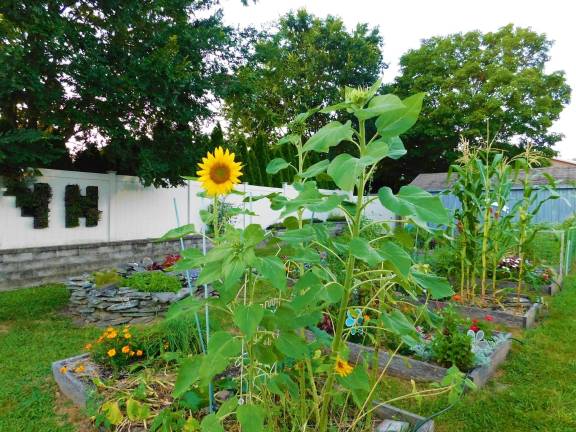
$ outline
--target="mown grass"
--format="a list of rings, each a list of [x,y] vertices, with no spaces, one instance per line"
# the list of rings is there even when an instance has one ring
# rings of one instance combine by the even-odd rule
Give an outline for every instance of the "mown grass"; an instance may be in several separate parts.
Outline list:
[[[563,292],[550,300],[550,314],[538,328],[525,332],[522,345],[515,343],[514,350],[496,379],[483,389],[467,394],[457,406],[436,419],[438,432],[479,432],[492,431],[505,432],[522,431],[576,432],[576,294],[576,276],[566,278]],[[97,329],[75,327],[67,317],[62,316],[59,312],[66,304],[68,297],[67,289],[59,285],[0,293],[0,432],[70,432],[76,429],[65,416],[56,413],[55,385],[51,377],[50,365],[53,361],[79,353],[84,344],[98,335]],[[429,415],[449,405],[444,397],[424,401],[420,404],[410,401],[399,405],[423,415]],[[388,379],[382,396],[392,398],[409,390],[411,384],[397,379]]]
[[[68,290],[62,285],[50,285],[48,286],[0,293],[0,432],[66,432],[75,430],[74,426],[68,422],[66,416],[57,414],[55,410],[56,396],[56,387],[51,377],[51,362],[79,353],[85,343],[96,335],[97,330],[90,328],[79,328],[73,325],[70,319],[60,314],[68,300]]]

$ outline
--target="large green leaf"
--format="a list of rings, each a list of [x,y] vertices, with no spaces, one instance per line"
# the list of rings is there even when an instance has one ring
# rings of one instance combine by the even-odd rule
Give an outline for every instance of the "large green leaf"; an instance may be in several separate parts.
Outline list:
[[[179,239],[186,236],[197,232],[193,224],[188,224],[177,228],[171,229],[156,241],[165,241]]]
[[[378,132],[382,137],[387,138],[400,135],[410,129],[416,122],[422,107],[423,99],[425,95],[424,93],[418,93],[407,98],[402,101],[406,108],[402,110],[395,110],[386,112],[377,118],[376,125]]]
[[[331,147],[338,145],[341,141],[351,141],[354,133],[350,120],[344,124],[337,121],[334,121],[327,124],[309,138],[303,148],[304,151],[313,151],[327,153]]]
[[[268,388],[271,392],[281,397],[284,397],[286,393],[290,394],[292,398],[297,399],[299,394],[298,386],[290,377],[290,376],[284,373],[279,373],[267,381]]]
[[[437,195],[433,195],[415,186],[402,186],[397,196],[392,191],[389,187],[384,187],[379,190],[378,195],[380,201],[384,207],[401,216],[417,218],[425,222],[440,224],[448,224],[450,219],[448,212]]]
[[[265,239],[265,232],[262,227],[258,224],[249,224],[243,232],[242,237],[244,241],[244,246],[249,247],[254,246],[258,244]]]
[[[372,267],[381,262],[384,258],[373,248],[372,248],[367,240],[363,238],[355,238],[351,240],[349,247],[351,252],[356,258],[360,259],[365,262]]]
[[[233,320],[245,337],[250,340],[256,333],[258,327],[264,315],[264,309],[258,304],[253,304],[251,305],[238,305],[235,310]]]
[[[201,432],[225,432],[225,431],[221,424],[219,419],[214,412],[206,416],[202,419],[201,426]]]
[[[324,172],[325,172],[328,167],[330,161],[328,159],[324,159],[312,165],[302,174],[302,177],[307,178],[314,177]]]
[[[111,401],[104,402],[101,407],[101,411],[105,414],[107,420],[113,425],[117,425],[123,421],[124,417],[119,406],[117,400],[109,400]]]
[[[186,358],[180,366],[174,388],[172,394],[176,399],[188,391],[192,385],[198,381],[199,377],[198,373],[203,357],[197,356],[190,358]]]
[[[298,336],[294,333],[290,332],[281,332],[280,335],[274,342],[275,345],[278,350],[287,357],[297,359],[297,360],[305,358],[308,353],[308,346],[305,340]]]
[[[128,418],[132,421],[143,421],[150,417],[150,407],[145,403],[140,402],[131,398],[126,401],[126,406],[127,414]]]
[[[237,409],[237,417],[239,421],[243,431],[258,432],[262,432],[264,429],[264,422],[266,413],[265,409],[261,406],[250,404],[246,404],[244,405],[240,405]]]
[[[316,232],[311,225],[305,225],[304,227],[295,229],[288,230],[279,234],[280,239],[288,243],[299,243],[314,240]]]
[[[280,290],[284,290],[287,286],[286,273],[285,267],[283,261],[279,258],[275,256],[268,257],[260,257],[254,262],[254,266],[259,273],[269,282],[271,283],[273,287]]]
[[[352,191],[363,168],[359,159],[345,153],[343,153],[335,157],[331,162],[328,168],[327,172],[339,188],[345,191]]]
[[[266,168],[266,172],[269,174],[275,174],[284,169],[290,166],[290,165],[287,161],[282,158],[275,158],[269,162]]]
[[[386,113],[407,110],[405,105],[397,96],[390,94],[385,95],[380,95],[373,98],[369,103],[367,108],[359,110],[355,112],[356,117],[361,120],[365,120],[382,115]]]
[[[366,399],[370,390],[370,380],[364,362],[361,362],[356,364],[351,374],[344,377],[339,377],[338,380],[340,384],[351,392],[352,398],[358,407],[361,407]]]
[[[201,366],[199,369],[199,377],[202,384],[207,385],[210,380],[216,375],[224,371],[230,363],[230,358],[238,355],[241,350],[241,341],[224,331],[219,331],[211,335],[207,354],[203,356]]]
[[[189,296],[184,299],[177,302],[171,305],[166,314],[166,319],[168,320],[181,317],[184,314],[190,315],[198,312],[203,304],[202,300],[195,296]]]
[[[197,285],[209,284],[217,280],[221,277],[222,271],[222,266],[220,262],[215,261],[207,264],[201,271],[197,280]]]
[[[454,293],[453,289],[447,279],[434,275],[428,274],[412,271],[411,276],[414,281],[423,288],[429,293],[432,299],[441,299],[451,297]]]
[[[386,259],[394,268],[396,271],[404,277],[408,277],[409,272],[413,262],[411,257],[402,247],[391,241],[386,241],[379,247],[378,251],[382,257]]]
[[[401,337],[407,337],[414,341],[419,340],[418,333],[413,323],[399,310],[395,309],[390,313],[382,312],[381,319],[385,328],[388,330]]]

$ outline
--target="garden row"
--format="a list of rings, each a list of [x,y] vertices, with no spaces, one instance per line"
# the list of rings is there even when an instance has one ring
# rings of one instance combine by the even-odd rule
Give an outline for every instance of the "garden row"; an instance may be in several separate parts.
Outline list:
[[[440,198],[408,185],[396,193],[384,186],[372,199],[366,196],[372,175],[382,158],[396,159],[407,153],[399,137],[416,122],[424,95],[415,95],[402,100],[393,95],[378,95],[380,82],[369,89],[347,89],[342,103],[320,110],[325,114],[337,113],[355,118],[355,123],[332,121],[306,139],[306,122],[318,112],[317,108],[297,116],[278,145],[290,145],[298,155],[298,167],[278,158],[268,164],[269,174],[292,169],[297,196],[291,199],[276,193],[250,199],[266,199],[283,217],[284,230],[267,230],[252,224],[237,230],[222,217],[222,199],[239,182],[240,166],[231,153],[219,148],[205,157],[198,172],[207,196],[213,198],[211,212],[201,212],[203,222],[211,227],[210,250],[186,249],[163,264],[142,263],[125,268],[70,281],[73,304],[86,320],[128,325],[107,327],[98,339],[87,344],[88,354],[54,364],[54,375],[64,391],[88,406],[96,426],[121,431],[137,428],[156,430],[212,431],[237,430],[285,432],[296,430],[333,431],[433,430],[433,422],[393,407],[395,401],[448,394],[454,402],[464,390],[483,385],[505,359],[512,343],[508,328],[533,326],[543,308],[542,293],[558,280],[558,273],[530,253],[541,229],[530,222],[543,200],[555,198],[552,179],[545,187],[549,194],[544,199],[532,185],[530,173],[539,156],[530,149],[510,161],[487,145],[475,151],[464,145],[451,191],[461,199],[462,207],[452,214],[444,208]],[[389,375],[436,384],[383,400],[381,391]],[[304,212],[341,212],[348,228],[337,236],[324,224],[305,223]],[[363,216],[367,204],[376,199],[397,216],[394,220],[369,221]],[[520,178],[526,191],[523,200],[507,213],[507,187]],[[345,141],[357,151],[345,152],[308,166],[312,153],[325,154]],[[328,175],[343,192],[326,196],[318,190],[315,177]],[[202,230],[190,225],[170,230],[161,240],[177,239]],[[152,280],[169,277],[179,281],[172,294],[162,294]],[[145,326],[137,324],[143,309],[164,316]],[[246,207],[226,208],[234,214],[247,213]],[[377,131],[371,138],[366,136],[368,129]],[[444,262],[457,262],[447,269]],[[411,253],[420,247],[425,253]]]

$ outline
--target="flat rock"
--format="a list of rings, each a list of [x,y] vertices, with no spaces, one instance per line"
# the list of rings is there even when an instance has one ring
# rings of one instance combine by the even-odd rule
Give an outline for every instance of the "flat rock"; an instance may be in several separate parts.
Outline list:
[[[155,318],[155,316],[144,316],[140,317],[135,317],[130,320],[130,324],[144,324],[152,322]]]
[[[176,293],[171,293],[168,292],[164,293],[153,293],[152,296],[153,299],[160,303],[169,303],[173,301],[176,297]]]
[[[106,309],[108,311],[121,311],[126,309],[130,309],[138,306],[139,303],[138,300],[132,300],[127,302],[114,304]]]

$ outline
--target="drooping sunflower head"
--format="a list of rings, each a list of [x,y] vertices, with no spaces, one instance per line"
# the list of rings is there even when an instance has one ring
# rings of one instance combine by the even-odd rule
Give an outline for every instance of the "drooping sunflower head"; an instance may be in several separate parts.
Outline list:
[[[200,168],[197,174],[202,185],[207,194],[211,196],[224,195],[229,193],[233,189],[234,185],[240,183],[239,177],[242,175],[241,169],[242,167],[241,163],[234,161],[235,153],[230,153],[229,150],[219,147],[215,149],[214,154],[208,152],[207,157],[202,158],[202,163],[198,164]]]

